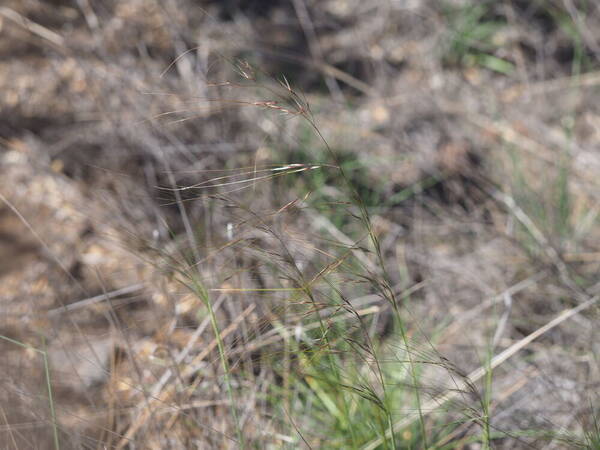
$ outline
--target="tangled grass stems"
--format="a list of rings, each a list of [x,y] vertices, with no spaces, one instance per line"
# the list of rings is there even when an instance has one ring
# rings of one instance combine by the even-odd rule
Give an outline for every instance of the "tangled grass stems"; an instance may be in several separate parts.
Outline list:
[[[245,442],[238,415],[230,378],[230,371],[229,364],[217,319],[213,307],[209,294],[206,288],[193,274],[189,279],[191,284],[190,289],[200,298],[207,309],[217,344],[218,351],[223,370],[223,377],[226,387],[230,403],[230,409],[234,422],[237,437],[241,449],[245,448]]]
[[[278,92],[269,86],[259,85],[256,78],[257,71],[247,63],[239,61],[236,65],[238,73],[243,79],[252,82],[251,86],[261,88],[274,95],[275,100],[242,101],[227,101],[228,105],[251,106],[279,112],[283,115],[300,117],[308,123],[323,144],[332,161],[331,163],[305,164],[292,163],[269,169],[260,169],[268,172],[261,176],[257,170],[218,177],[190,185],[173,188],[181,191],[238,186],[242,189],[257,181],[271,180],[276,177],[322,168],[333,168],[339,172],[352,201],[359,209],[361,222],[372,245],[377,259],[376,268],[380,273],[371,273],[365,277],[384,299],[388,301],[394,313],[405,348],[409,349],[407,332],[394,291],[390,286],[388,273],[378,238],[375,234],[367,207],[344,170],[338,155],[331,147],[319,129],[313,117],[308,102],[292,88],[285,76],[277,82],[282,92]],[[312,283],[305,280],[302,272],[295,263],[283,239],[271,230],[268,225],[257,218],[257,222],[272,234],[287,254],[286,259],[295,273],[295,288],[302,291],[317,312],[318,303],[310,287]],[[383,401],[378,402],[385,412],[388,432],[381,432],[387,447],[397,448],[395,433],[389,433],[393,426],[392,409],[387,392],[385,377],[376,357],[374,357],[376,374],[382,389]],[[420,432],[425,446],[427,445],[425,424],[422,412],[417,370],[412,356],[407,349],[409,367],[413,382],[415,399],[419,413]],[[341,386],[341,377],[333,358],[334,350],[328,336],[327,328],[318,314],[319,326],[331,373],[335,374]],[[209,83],[210,86],[220,86],[239,87],[247,89],[248,85],[229,82]],[[341,400],[345,423],[349,423],[348,408],[346,400],[343,395]],[[355,448],[357,443],[353,427],[349,426]],[[330,270],[326,266],[321,273],[326,273]],[[387,444],[388,435],[392,442]],[[236,205],[243,209],[244,205]],[[369,346],[374,345],[369,340]]]
[[[366,229],[371,242],[375,250],[375,254],[377,258],[379,267],[382,273],[380,281],[373,284],[380,288],[380,293],[391,305],[396,317],[402,341],[408,350],[408,338],[404,322],[401,315],[397,299],[394,292],[389,283],[389,276],[378,238],[374,232],[370,216],[366,206],[358,192],[354,187],[350,179],[345,172],[337,154],[330,146],[313,119],[310,114],[310,109],[307,104],[306,108],[299,109],[299,114],[308,122],[325,146],[326,149],[332,158],[335,166],[337,166],[346,187],[355,203],[359,208],[361,215],[362,222]],[[409,351],[408,353],[410,370],[415,388],[414,393],[419,413],[419,420],[424,446],[427,447],[425,424],[423,414],[421,408],[421,400],[418,385],[418,379],[415,366]],[[390,410],[390,405],[387,405],[388,425],[391,431],[393,428],[392,414]],[[396,448],[395,436],[393,432],[390,435],[392,442],[392,448]],[[288,84],[286,86],[292,93],[292,98],[299,98],[299,96],[293,92]],[[385,382],[381,386],[385,391]],[[382,380],[384,376],[380,375]]]
[[[15,340],[3,335],[0,335],[0,339],[1,339],[25,349],[33,351],[42,356],[46,386],[48,396],[48,400],[51,417],[53,436],[53,443],[55,450],[60,450],[60,443],[58,431],[58,426],[53,395],[47,351],[37,348],[25,343]],[[44,348],[46,346],[45,339],[42,335],[42,344]]]

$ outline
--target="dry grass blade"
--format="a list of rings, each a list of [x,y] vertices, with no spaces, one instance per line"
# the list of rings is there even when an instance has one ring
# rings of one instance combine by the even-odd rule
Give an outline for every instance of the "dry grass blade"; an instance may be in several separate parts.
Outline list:
[[[57,308],[48,311],[48,316],[56,316],[64,312],[82,309],[97,303],[121,296],[134,293],[143,290],[145,285],[141,283],[138,283],[95,296],[73,302]]]
[[[512,86],[505,91],[502,96],[507,99],[513,99],[523,94],[530,95],[543,95],[553,91],[559,90],[570,89],[580,87],[594,87],[600,84],[600,72],[595,71],[580,75],[554,79],[523,85]]]
[[[32,33],[60,47],[63,47],[65,42],[63,37],[57,33],[33,21],[13,10],[7,7],[0,7],[0,15],[10,20],[26,29]]]

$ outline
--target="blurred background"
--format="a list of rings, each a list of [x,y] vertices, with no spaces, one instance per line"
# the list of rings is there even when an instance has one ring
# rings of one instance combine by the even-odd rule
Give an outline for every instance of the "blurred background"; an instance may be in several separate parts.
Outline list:
[[[441,448],[445,449],[598,448],[600,437],[597,418],[599,373],[597,332],[600,256],[600,4],[584,0],[362,0],[106,0],[3,0],[0,6],[0,438],[3,448]],[[568,319],[543,329],[564,311],[583,306]],[[492,359],[504,350],[512,356],[505,361]]]

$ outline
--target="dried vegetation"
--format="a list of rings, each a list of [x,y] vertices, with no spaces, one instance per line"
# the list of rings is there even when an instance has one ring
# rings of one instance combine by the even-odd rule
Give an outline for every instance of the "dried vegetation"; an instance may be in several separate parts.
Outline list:
[[[445,449],[598,448],[598,310],[600,255],[600,114],[599,105],[600,8],[593,0],[477,1],[236,0],[195,2],[188,0],[69,1],[5,0],[0,7],[0,437],[2,448],[428,448]]]

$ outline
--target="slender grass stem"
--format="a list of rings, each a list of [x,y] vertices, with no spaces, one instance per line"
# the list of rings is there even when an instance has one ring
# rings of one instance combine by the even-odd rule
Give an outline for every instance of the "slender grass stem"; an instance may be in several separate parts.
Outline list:
[[[212,328],[214,332],[220,359],[224,373],[224,380],[228,394],[230,405],[230,409],[236,431],[237,438],[241,449],[245,448],[245,444],[243,435],[240,424],[233,393],[229,371],[230,370],[224,345],[221,335],[216,316],[208,292],[204,286],[198,280],[194,275],[190,276],[193,289],[205,305],[209,315]]]
[[[390,278],[388,273],[387,268],[381,249],[379,241],[373,229],[371,220],[366,206],[361,197],[352,184],[350,179],[345,172],[337,154],[329,145],[327,141],[311,118],[305,114],[304,116],[324,144],[334,163],[337,167],[344,182],[354,202],[359,208],[363,224],[366,228],[377,258],[378,265],[382,273],[381,294],[390,302],[399,325],[402,340],[407,352],[408,360],[415,393],[415,397],[419,414],[419,419],[424,447],[427,448],[426,432],[423,412],[422,412],[420,395],[418,387],[418,379],[414,362],[411,353],[408,339],[396,296],[389,283]],[[397,448],[393,426],[391,411],[387,411],[391,439],[393,448]],[[382,387],[384,394],[384,399],[386,396],[386,387],[384,381]],[[387,433],[384,433],[382,437],[386,438]]]

